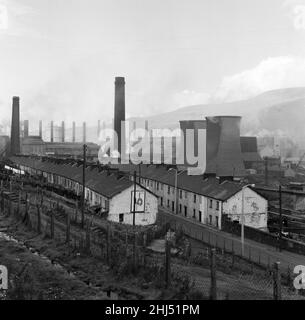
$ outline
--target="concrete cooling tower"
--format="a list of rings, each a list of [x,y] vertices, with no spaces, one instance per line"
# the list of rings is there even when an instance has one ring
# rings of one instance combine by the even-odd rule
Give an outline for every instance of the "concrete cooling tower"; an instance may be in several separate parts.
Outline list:
[[[215,175],[219,177],[243,177],[245,174],[245,168],[241,151],[240,132],[240,127],[241,117],[231,116],[219,116],[217,117],[206,118],[207,122],[207,146],[206,144],[207,162],[206,175]]]

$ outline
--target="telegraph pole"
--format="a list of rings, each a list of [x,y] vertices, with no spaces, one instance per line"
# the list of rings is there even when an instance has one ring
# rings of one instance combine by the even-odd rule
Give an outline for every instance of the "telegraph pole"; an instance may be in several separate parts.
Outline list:
[[[282,247],[281,249],[282,241],[282,224],[283,226],[282,218],[282,187],[280,184],[279,189],[279,212],[280,216],[279,221],[279,251],[281,251]]]
[[[265,157],[265,185],[268,186],[268,157]]]
[[[83,178],[82,199],[82,213],[81,222],[82,228],[84,228],[85,212],[85,187],[86,179],[85,175],[86,165],[86,156],[87,146],[85,143],[83,146],[83,174],[82,178]]]
[[[135,227],[135,221],[136,205],[136,177],[137,175],[135,170],[134,172],[134,190],[133,205],[133,227]]]

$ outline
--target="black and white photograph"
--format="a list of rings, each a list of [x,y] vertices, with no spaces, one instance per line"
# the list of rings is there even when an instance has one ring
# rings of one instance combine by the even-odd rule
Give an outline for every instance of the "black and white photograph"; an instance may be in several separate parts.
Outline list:
[[[156,317],[202,318],[209,301],[305,300],[305,0],[0,0],[0,302],[16,300],[99,301],[101,315],[108,319]]]

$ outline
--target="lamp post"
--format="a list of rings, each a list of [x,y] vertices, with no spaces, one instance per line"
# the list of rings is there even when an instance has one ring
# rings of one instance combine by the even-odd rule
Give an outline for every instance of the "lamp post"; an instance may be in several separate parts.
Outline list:
[[[241,235],[242,253],[242,258],[244,255],[244,231],[245,219],[244,214],[245,216],[244,209],[244,190],[249,187],[253,187],[256,186],[252,184],[248,184],[242,187],[242,202],[241,219]]]

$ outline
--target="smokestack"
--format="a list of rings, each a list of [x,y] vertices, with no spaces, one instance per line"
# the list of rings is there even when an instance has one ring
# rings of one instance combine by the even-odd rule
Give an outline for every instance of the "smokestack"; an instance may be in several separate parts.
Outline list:
[[[98,139],[100,134],[101,128],[101,122],[102,121],[98,120],[98,124],[97,135]]]
[[[42,137],[42,120],[40,120],[39,123],[39,135],[41,139]]]
[[[73,121],[72,130],[72,142],[75,143],[76,139],[75,137],[76,133],[75,121],[74,123]]]
[[[83,125],[83,142],[85,145],[86,141],[86,122],[84,122]]]
[[[61,136],[62,134],[62,143],[66,142],[65,141],[65,123],[66,122],[62,121]]]
[[[245,175],[245,169],[241,151],[240,132],[240,127],[241,117],[229,116],[223,116],[219,117],[207,118],[207,165],[206,174],[215,174],[219,177],[241,177]]]
[[[24,120],[24,138],[27,138],[29,135],[29,120]]]
[[[52,143],[54,143],[54,123],[55,122],[51,121],[51,131],[50,136],[51,134],[50,141]]]
[[[18,97],[13,97],[12,114],[11,134],[11,152],[13,155],[18,154],[20,154],[20,98]]]
[[[122,145],[122,141],[125,142],[125,136],[124,132],[121,131],[121,122],[126,120],[125,119],[125,78],[123,77],[116,77],[115,80],[115,102],[114,123],[114,130],[117,134],[118,138],[118,151],[123,154]]]

